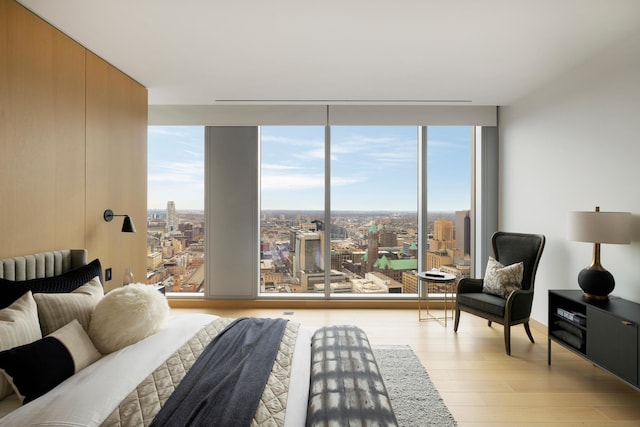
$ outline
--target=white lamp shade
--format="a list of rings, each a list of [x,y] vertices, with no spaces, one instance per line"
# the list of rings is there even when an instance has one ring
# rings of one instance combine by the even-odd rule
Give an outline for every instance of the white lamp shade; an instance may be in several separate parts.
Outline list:
[[[627,212],[581,212],[569,212],[568,225],[568,237],[570,240],[595,243],[630,244],[631,213]]]

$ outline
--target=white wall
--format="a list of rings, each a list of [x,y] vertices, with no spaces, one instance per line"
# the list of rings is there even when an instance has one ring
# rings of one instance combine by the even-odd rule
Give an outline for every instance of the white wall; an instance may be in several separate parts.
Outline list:
[[[592,262],[592,244],[566,240],[567,212],[574,210],[592,210],[598,204],[602,211],[630,211],[632,215],[632,245],[602,245],[601,263],[615,276],[616,287],[612,294],[640,303],[640,192],[636,186],[640,184],[640,33],[595,57],[576,69],[510,106],[501,108],[499,118],[500,140],[500,181],[499,226],[503,230],[546,234],[547,242],[536,280],[536,290],[532,318],[547,325],[547,289],[578,289],[577,273]]]

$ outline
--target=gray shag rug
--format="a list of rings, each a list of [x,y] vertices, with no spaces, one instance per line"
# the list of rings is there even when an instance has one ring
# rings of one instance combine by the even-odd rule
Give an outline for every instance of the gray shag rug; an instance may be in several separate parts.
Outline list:
[[[444,403],[439,393],[431,381],[425,369],[415,354],[409,346],[371,346],[382,376],[398,422],[401,427],[418,426],[457,426],[456,421]]]

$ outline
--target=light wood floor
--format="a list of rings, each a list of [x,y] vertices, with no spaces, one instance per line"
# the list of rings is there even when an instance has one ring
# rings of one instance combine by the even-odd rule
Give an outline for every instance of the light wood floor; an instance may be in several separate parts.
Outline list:
[[[458,333],[453,333],[453,322],[449,320],[447,328],[439,321],[418,321],[417,310],[395,309],[250,309],[231,310],[209,309],[173,309],[173,312],[202,311],[228,317],[247,316],[288,318],[311,330],[327,325],[338,324],[355,324],[366,332],[372,345],[410,345],[418,356],[460,427],[510,426],[640,426],[640,392],[570,352],[552,343],[552,366],[547,366],[547,347],[546,328],[538,323],[531,326],[536,343],[530,344],[522,326],[512,327],[512,357],[504,353],[503,326],[494,324],[490,329],[484,320],[462,312]]]

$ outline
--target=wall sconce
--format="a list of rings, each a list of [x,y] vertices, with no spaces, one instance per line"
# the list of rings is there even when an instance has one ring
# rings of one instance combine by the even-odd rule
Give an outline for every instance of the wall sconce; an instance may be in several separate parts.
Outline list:
[[[106,222],[111,222],[115,216],[120,216],[124,217],[124,219],[121,231],[126,232],[135,233],[136,231],[135,227],[132,221],[128,215],[124,214],[114,214],[112,210],[108,209],[103,212],[103,217]]]
[[[594,243],[593,261],[590,266],[580,271],[578,278],[578,282],[586,298],[607,299],[609,294],[613,291],[615,284],[613,276],[600,263],[600,243],[625,244],[630,244],[631,212],[600,212],[599,207],[595,207],[595,212],[570,212],[568,236],[570,240]]]

